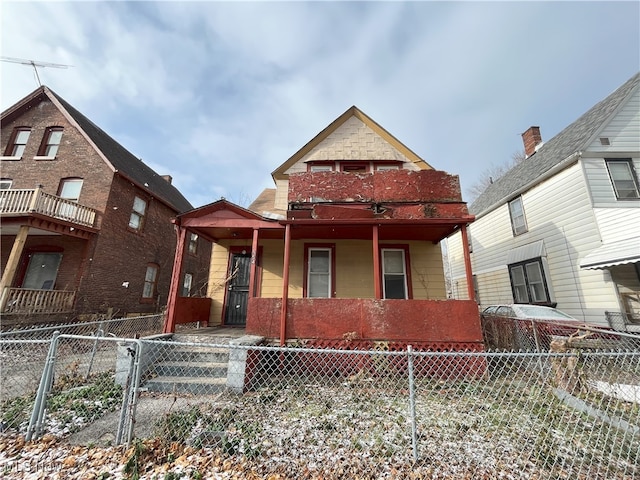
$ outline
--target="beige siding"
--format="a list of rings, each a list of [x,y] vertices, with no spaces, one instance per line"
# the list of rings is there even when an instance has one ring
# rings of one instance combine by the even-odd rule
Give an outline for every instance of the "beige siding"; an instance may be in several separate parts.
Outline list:
[[[275,209],[288,210],[288,180],[276,180],[276,184]]]
[[[336,296],[339,298],[374,298],[373,258],[373,249],[371,241],[366,241],[349,240],[336,242]]]
[[[478,291],[479,303],[481,308],[494,304],[504,304],[512,303],[513,299],[508,269],[505,265],[496,270],[484,273],[477,273]]]
[[[413,299],[428,299],[441,300],[446,299],[446,293],[442,255],[440,244],[435,244],[428,242],[415,242],[409,242],[411,275],[413,292]]]

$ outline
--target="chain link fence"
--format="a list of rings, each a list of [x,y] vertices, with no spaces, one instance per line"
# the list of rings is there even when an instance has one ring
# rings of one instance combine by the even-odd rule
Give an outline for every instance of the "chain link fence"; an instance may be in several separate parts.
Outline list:
[[[362,476],[362,472],[377,472],[372,478],[545,478],[624,479],[640,477],[640,337],[608,331],[551,331],[513,323],[485,331],[489,347],[493,338],[517,339],[517,351],[469,352],[354,350],[259,346],[256,338],[193,337],[200,341],[184,342],[162,336],[151,339],[120,338],[111,336],[57,334],[48,339],[1,337],[3,355],[21,358],[37,350],[44,353],[37,389],[23,386],[2,397],[2,435],[35,439],[45,434],[67,439],[70,443],[112,445],[129,443],[135,439],[156,439],[248,462],[259,475],[281,474],[286,478],[328,478]],[[2,369],[2,385],[33,384],[17,364],[15,369]]]

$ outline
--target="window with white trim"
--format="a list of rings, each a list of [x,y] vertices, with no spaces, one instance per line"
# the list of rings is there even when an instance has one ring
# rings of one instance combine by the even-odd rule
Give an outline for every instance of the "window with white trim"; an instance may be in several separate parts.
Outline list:
[[[375,170],[378,171],[384,171],[399,170],[401,166],[397,165],[375,165]]]
[[[183,281],[182,294],[183,297],[187,297],[191,296],[191,291],[193,279],[193,275],[190,273],[185,273]]]
[[[404,249],[386,249],[382,248],[382,254],[383,298],[388,299],[408,299],[407,279],[405,257],[405,253]]]
[[[640,198],[640,191],[636,174],[631,159],[606,159],[605,161],[617,200],[635,200]]]
[[[519,235],[528,231],[522,200],[522,197],[520,196],[509,202],[508,206],[511,220],[512,229],[514,236]]]
[[[193,233],[191,233],[189,238],[188,249],[188,253],[192,255],[196,255],[197,254],[198,240],[198,235]]]
[[[48,158],[55,158],[60,144],[63,132],[63,127],[48,127],[45,132],[40,148],[38,152],[38,156]]]
[[[142,296],[143,299],[154,299],[157,291],[157,284],[159,265],[150,263],[147,266],[145,274],[145,278]]]
[[[309,298],[331,298],[332,278],[332,248],[308,247],[307,278],[307,292],[306,296]]]
[[[12,184],[13,180],[8,178],[4,178],[0,179],[0,190],[6,190],[11,189]]]
[[[310,165],[309,167],[309,171],[312,172],[329,172],[333,170],[333,166],[331,165]]]
[[[147,205],[146,201],[139,197],[135,197],[134,200],[129,222],[128,227],[137,231],[141,231],[144,223],[144,219],[146,214]]]
[[[21,158],[24,152],[31,130],[29,127],[19,127],[15,128],[5,151],[5,156],[17,158]]]
[[[550,299],[548,287],[546,282],[542,260],[538,258],[515,264],[508,265],[514,301],[515,303],[536,304],[546,304],[550,303]]]

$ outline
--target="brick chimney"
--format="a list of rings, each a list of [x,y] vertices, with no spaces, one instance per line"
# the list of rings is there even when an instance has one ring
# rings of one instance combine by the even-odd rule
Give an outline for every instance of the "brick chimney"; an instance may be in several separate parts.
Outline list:
[[[542,138],[540,132],[540,127],[536,126],[532,126],[523,133],[522,134],[526,158],[530,156],[536,152],[536,148],[542,143]]]
[[[172,184],[172,176],[168,175],[161,175],[161,179],[162,177],[167,183]]]

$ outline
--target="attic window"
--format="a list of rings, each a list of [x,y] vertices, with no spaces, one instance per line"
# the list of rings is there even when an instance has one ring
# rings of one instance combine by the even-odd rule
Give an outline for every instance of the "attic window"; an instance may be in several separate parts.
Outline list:
[[[605,146],[609,146],[610,144],[610,139],[606,137],[600,137],[599,140],[601,144],[601,145]]]
[[[50,159],[55,158],[61,141],[63,131],[63,127],[50,127],[46,129],[38,154],[39,157],[50,158]]]
[[[369,169],[368,163],[359,162],[357,163],[341,163],[341,171],[349,173],[367,173]]]
[[[5,152],[5,156],[17,158],[21,158],[26,147],[27,142],[30,135],[31,128],[27,127],[17,127],[13,132]]]

